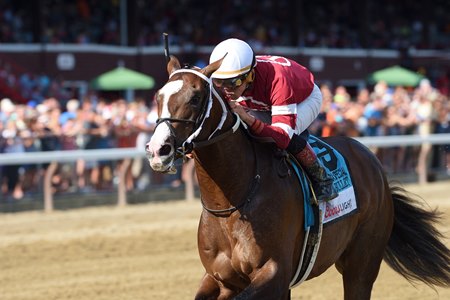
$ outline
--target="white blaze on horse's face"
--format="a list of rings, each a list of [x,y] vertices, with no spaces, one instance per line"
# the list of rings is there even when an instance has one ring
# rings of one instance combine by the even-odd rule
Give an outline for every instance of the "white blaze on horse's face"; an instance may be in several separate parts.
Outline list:
[[[171,131],[166,123],[162,123],[157,126],[155,131],[151,139],[146,146],[146,150],[150,165],[153,170],[161,172],[169,170],[172,166],[174,161],[175,151],[173,141],[173,137],[171,137]],[[168,106],[170,97],[180,91],[183,85],[183,80],[170,81],[160,89],[158,93],[159,97],[162,97],[163,104],[162,105],[160,118],[169,118],[171,117]]]
[[[159,94],[163,97],[163,104],[160,118],[171,118],[170,113],[168,107],[168,103],[171,96],[179,92],[183,86],[183,81],[181,80],[175,80],[177,81],[172,81],[167,83],[159,90]]]

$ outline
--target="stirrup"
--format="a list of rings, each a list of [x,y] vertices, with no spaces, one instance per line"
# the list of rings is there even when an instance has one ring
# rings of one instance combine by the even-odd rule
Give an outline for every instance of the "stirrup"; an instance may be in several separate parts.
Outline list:
[[[328,202],[338,197],[338,193],[337,192],[333,192],[328,196],[327,194],[327,197],[321,197],[323,198],[318,200]]]
[[[316,197],[318,201],[323,201],[328,202],[336,198],[338,195],[337,191],[334,188],[333,184],[326,184],[322,182],[316,184],[314,189],[315,191]],[[324,189],[328,189],[328,193],[324,193]]]

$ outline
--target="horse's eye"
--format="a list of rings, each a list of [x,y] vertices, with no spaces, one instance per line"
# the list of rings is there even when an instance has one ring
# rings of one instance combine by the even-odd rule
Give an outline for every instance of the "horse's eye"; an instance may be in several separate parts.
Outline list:
[[[194,96],[190,99],[189,103],[194,106],[195,106],[199,105],[200,101],[201,100],[199,96]]]

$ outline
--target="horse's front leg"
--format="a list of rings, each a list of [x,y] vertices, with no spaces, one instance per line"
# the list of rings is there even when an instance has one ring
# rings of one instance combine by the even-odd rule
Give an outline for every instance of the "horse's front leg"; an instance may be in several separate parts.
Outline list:
[[[221,288],[219,284],[215,278],[209,274],[207,272],[202,279],[200,286],[195,297],[195,300],[223,300],[230,299],[236,294],[230,290],[223,287]]]
[[[288,274],[291,274],[290,270],[284,270],[280,265],[273,261],[268,261],[258,270],[256,272],[249,285],[233,299],[236,300],[248,300],[252,299],[265,300],[271,300],[275,299],[282,300],[290,300],[290,294],[289,285],[290,279]]]
[[[206,273],[202,279],[201,282],[200,286],[195,297],[195,300],[208,300],[217,299],[220,294],[220,288],[218,284],[214,278],[208,274]]]

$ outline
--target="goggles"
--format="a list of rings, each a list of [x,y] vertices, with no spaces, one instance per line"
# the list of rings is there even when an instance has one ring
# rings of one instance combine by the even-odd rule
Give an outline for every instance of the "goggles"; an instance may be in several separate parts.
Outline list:
[[[249,73],[248,71],[248,73],[229,79],[213,79],[214,84],[219,87],[234,88],[240,87],[244,82],[247,77],[248,77]]]

